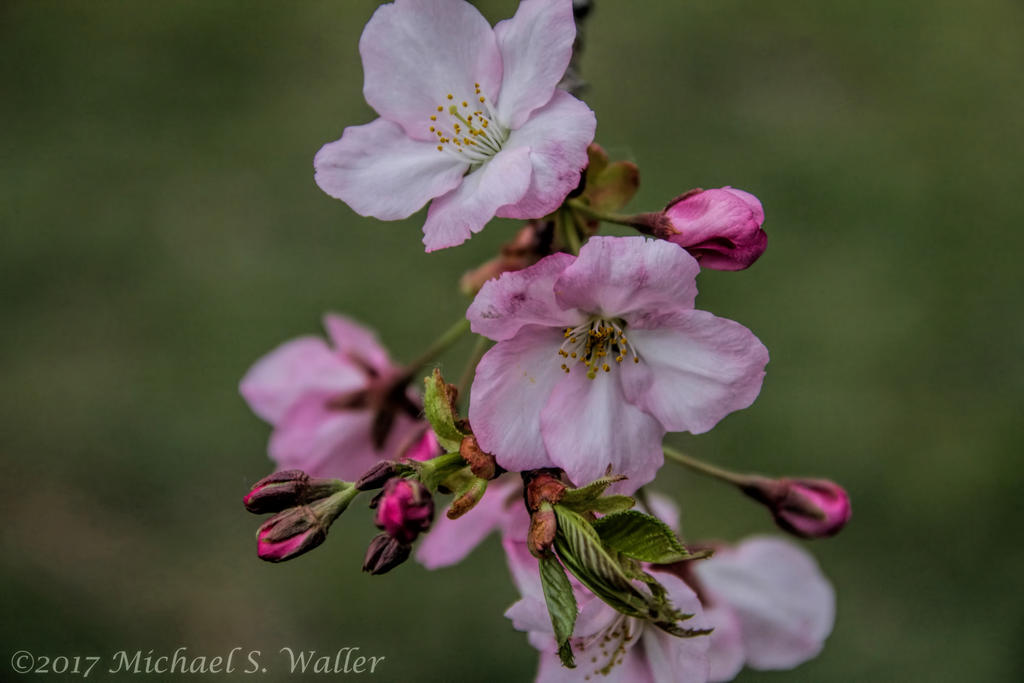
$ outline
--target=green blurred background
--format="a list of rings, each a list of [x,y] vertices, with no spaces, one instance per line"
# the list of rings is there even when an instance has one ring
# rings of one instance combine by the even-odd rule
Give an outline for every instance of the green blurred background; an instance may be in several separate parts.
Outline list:
[[[465,310],[454,280],[514,234],[516,224],[499,220],[464,246],[427,256],[419,244],[422,213],[398,224],[363,219],[313,185],[311,162],[320,145],[374,116],[362,99],[357,40],[377,2],[69,1],[0,1],[0,429],[3,574],[0,680],[17,680],[5,661],[18,648],[45,655],[109,655],[119,649],[216,655],[236,646],[272,653],[282,646],[329,651],[348,645],[387,659],[374,680],[528,680],[536,655],[501,614],[515,597],[494,538],[460,566],[431,574],[411,563],[381,578],[360,574],[361,556],[373,531],[365,510],[349,511],[323,549],[279,567],[257,561],[252,538],[258,521],[239,504],[248,485],[271,469],[264,450],[269,431],[237,396],[236,383],[254,359],[289,337],[318,332],[321,312],[340,310],[376,327],[396,358],[408,360]],[[698,306],[746,324],[766,343],[773,357],[759,401],[706,435],[670,439],[695,454],[731,468],[832,477],[854,496],[854,521],[839,538],[807,544],[838,589],[838,622],[822,656],[791,673],[744,672],[740,681],[1024,681],[1020,515],[1024,325],[1021,314],[1024,6],[1007,0],[822,1],[644,3],[604,0],[589,21],[583,67],[602,145],[641,167],[642,187],[631,207],[649,211],[689,187],[733,185],[758,194],[767,209],[770,250],[749,272],[701,274]],[[690,538],[735,538],[772,529],[765,513],[728,489],[668,465],[654,487],[679,498]],[[513,0],[478,2],[491,21],[512,15]],[[457,374],[468,342],[446,357],[444,367]]]

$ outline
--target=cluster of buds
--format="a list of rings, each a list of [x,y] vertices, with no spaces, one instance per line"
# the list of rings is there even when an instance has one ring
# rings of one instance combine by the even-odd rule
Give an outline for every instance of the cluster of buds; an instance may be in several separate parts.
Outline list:
[[[430,493],[423,484],[416,480],[393,476],[385,482],[381,491],[373,500],[370,506],[375,509],[374,523],[383,531],[372,540],[364,559],[363,570],[371,574],[383,574],[404,562],[409,556],[413,543],[419,535],[429,529],[434,517],[434,504]]]
[[[272,474],[256,483],[243,500],[246,509],[255,514],[276,513],[259,527],[257,534],[258,556],[265,561],[278,562],[292,559],[313,549],[323,543],[332,524],[348,506],[358,492],[350,483],[334,479],[314,479],[301,470],[286,470]]]

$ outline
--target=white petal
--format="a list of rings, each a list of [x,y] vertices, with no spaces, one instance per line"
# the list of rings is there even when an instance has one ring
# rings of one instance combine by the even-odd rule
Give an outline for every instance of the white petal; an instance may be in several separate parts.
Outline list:
[[[790,669],[817,655],[833,627],[835,614],[835,595],[832,587],[810,555],[791,542],[773,537],[754,537],[743,542],[733,549],[723,548],[709,560],[694,564],[699,578],[713,600],[724,603],[734,610],[741,623],[743,641],[748,665],[760,669]]]
[[[443,195],[459,185],[468,165],[460,162],[449,154],[437,150],[435,143],[421,142],[408,138],[397,124],[383,119],[378,119],[368,124],[346,128],[341,139],[324,145],[314,159],[315,181],[327,194],[343,201],[359,214],[385,220],[394,220],[408,217],[424,206],[430,199]]]
[[[365,76],[364,95],[367,101],[382,117],[400,124],[409,136],[418,140],[434,140],[434,134],[429,131],[429,116],[437,113],[435,107],[448,105],[447,94],[454,94],[453,103],[474,98],[476,82],[480,84],[484,93],[491,98],[499,97],[502,68],[501,58],[493,31],[487,21],[474,6],[463,0],[399,0],[381,6],[366,25],[359,44]]]
[[[542,217],[558,208],[569,193],[579,185],[581,171],[587,164],[587,147],[593,139],[596,128],[596,116],[583,102],[558,89],[547,105],[535,111],[520,129],[512,131],[503,148],[529,147],[533,170],[530,185],[523,197],[515,203],[501,208],[496,215],[500,217],[529,219]]]
[[[557,353],[563,338],[560,329],[530,326],[520,330],[514,338],[500,342],[485,354],[477,366],[470,397],[469,418],[481,449],[496,456],[498,464],[511,472],[556,466],[547,455],[541,435],[541,413],[555,385],[565,375],[560,368],[562,359]]]
[[[661,441],[664,431],[656,419],[624,400],[617,367],[608,373],[600,372],[593,379],[587,378],[585,365],[577,362],[554,388],[541,416],[540,423],[546,449],[555,465],[562,468],[576,485],[584,485],[604,475],[610,465],[614,473],[626,475],[628,487],[633,490],[653,479],[663,460]]]
[[[494,29],[503,61],[503,77],[498,107],[498,114],[503,124],[512,129],[519,128],[533,111],[550,100],[570,61],[576,31],[571,0],[523,0],[512,18],[499,22]]]
[[[628,336],[642,361],[623,375],[624,390],[628,400],[655,416],[668,431],[706,432],[731,412],[748,407],[759,394],[768,357],[768,351],[749,330],[736,322],[716,317],[707,312],[694,310],[674,315],[671,325],[657,329],[627,329]]]
[[[450,192],[432,202],[423,228],[424,236],[423,241],[428,252],[460,244],[480,230],[493,218],[500,207],[518,201],[528,189],[532,172],[528,149],[519,149],[504,150],[464,177],[461,184]]]

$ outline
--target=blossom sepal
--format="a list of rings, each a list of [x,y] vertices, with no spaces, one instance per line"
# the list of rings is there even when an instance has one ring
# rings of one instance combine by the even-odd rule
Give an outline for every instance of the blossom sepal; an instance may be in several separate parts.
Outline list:
[[[435,432],[439,444],[445,452],[458,452],[463,440],[467,435],[469,431],[460,428],[460,421],[455,405],[458,393],[455,387],[445,382],[439,370],[435,368],[433,374],[425,379],[424,409],[427,418]]]
[[[243,499],[243,503],[248,511],[255,514],[276,513],[295,506],[307,504],[316,500],[329,496],[346,487],[348,483],[335,479],[312,478],[302,470],[292,469],[275,472],[258,481]]]
[[[587,149],[589,163],[584,176],[585,184],[582,197],[593,210],[601,212],[612,212],[620,210],[634,197],[639,187],[639,171],[634,163],[626,161],[609,162],[608,153],[599,145],[593,142]]]
[[[378,463],[365,472],[354,484],[355,488],[361,491],[367,491],[381,488],[390,480],[396,477],[400,477],[413,472],[414,468],[407,464],[394,461],[383,461]]]

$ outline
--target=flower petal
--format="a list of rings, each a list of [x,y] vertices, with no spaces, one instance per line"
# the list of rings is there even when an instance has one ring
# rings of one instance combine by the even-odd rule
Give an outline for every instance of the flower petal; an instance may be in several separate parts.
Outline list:
[[[239,389],[241,394],[255,413],[271,424],[277,424],[304,393],[317,390],[334,391],[340,394],[361,389],[365,384],[365,377],[358,369],[338,359],[321,339],[314,337],[302,337],[283,344],[258,360],[241,380]]]
[[[315,181],[325,193],[343,201],[359,214],[385,220],[395,220],[409,217],[431,199],[443,195],[459,185],[468,165],[460,162],[451,155],[437,150],[434,143],[420,142],[408,138],[397,124],[381,118],[368,124],[345,128],[341,139],[324,145],[314,159]]]
[[[593,139],[596,128],[596,117],[586,104],[564,91],[557,90],[547,105],[533,113],[520,129],[512,131],[503,148],[529,147],[533,170],[529,188],[524,195],[513,204],[501,208],[497,213],[498,217],[517,218],[539,218],[557,209],[569,193],[579,185],[581,171],[587,164],[587,147]]]
[[[491,482],[483,498],[468,512],[454,521],[442,514],[436,518],[429,532],[421,542],[416,552],[416,559],[426,568],[431,570],[456,564],[462,560],[493,531],[506,524],[508,519],[520,510],[525,515],[525,508],[519,503],[514,509],[509,506],[509,495],[518,489],[518,483],[509,478],[502,478]]]
[[[565,309],[556,303],[553,287],[558,277],[576,258],[568,254],[556,253],[523,270],[503,273],[499,278],[486,281],[467,311],[466,317],[470,320],[472,331],[497,341],[509,340],[525,325],[541,325],[555,327],[574,327],[584,322],[584,317],[574,309]]]
[[[485,354],[478,365],[472,387],[468,414],[480,447],[485,451],[494,454],[499,465],[510,471],[519,471],[555,466],[547,455],[541,435],[541,413],[556,383],[562,379],[561,358],[557,353],[563,338],[560,329],[529,326],[522,329],[511,339],[500,342]]]
[[[402,126],[409,137],[418,140],[435,140],[434,134],[429,131],[429,116],[435,112],[438,105],[447,104],[446,95],[450,93],[459,101],[474,99],[475,84],[479,83],[484,94],[493,99],[499,97],[502,71],[501,57],[493,31],[487,21],[474,6],[463,0],[398,0],[378,8],[364,29],[359,45],[364,71],[364,95],[366,100],[381,116]]]
[[[628,333],[632,341],[634,327],[657,327],[665,317],[675,312],[691,309],[697,292],[695,282],[700,267],[692,257],[674,244],[637,237],[594,237],[583,246],[575,263],[568,267],[556,283],[556,296],[560,305],[610,317],[624,317],[630,326]]]
[[[714,316],[708,312],[694,310],[677,314],[666,327],[658,329],[628,329],[629,338],[642,361],[622,374],[626,399],[655,416],[667,431],[688,431],[696,434],[708,431],[729,413],[750,406],[760,391],[768,358],[768,351],[749,330],[736,322]]]
[[[327,313],[323,319],[323,325],[336,350],[350,357],[355,357],[375,370],[381,375],[387,374],[395,369],[391,362],[388,352],[383,348],[373,332],[351,319],[335,313]]]
[[[532,171],[529,150],[525,148],[505,149],[464,177],[460,185],[448,193],[432,202],[423,228],[424,236],[423,240],[427,252],[460,244],[470,237],[472,233],[479,232],[501,207],[519,200],[528,188]]]
[[[617,371],[601,373],[589,380],[582,364],[577,363],[555,386],[541,414],[540,425],[544,444],[553,464],[562,468],[576,485],[584,485],[604,475],[610,465],[614,473],[627,475],[629,489],[634,490],[652,480],[664,460],[660,442],[665,432],[656,419],[625,400]]]
[[[793,543],[778,538],[762,536],[746,540],[733,549],[722,548],[709,560],[694,564],[699,578],[713,600],[727,604],[734,610],[741,623],[743,641],[748,665],[758,669],[790,669],[817,655],[834,625],[835,597],[833,588],[822,574],[813,558]]]
[[[709,624],[715,630],[709,635],[710,641],[709,655],[710,661],[710,673],[709,680],[716,682],[729,681],[733,680],[743,668],[745,661],[741,624],[735,612],[727,604],[715,604],[704,608],[704,614]]]
[[[269,451],[271,457],[281,469],[303,469],[312,476],[327,476],[355,480],[382,457],[374,448],[371,439],[372,412],[363,410],[351,411],[327,408],[327,396],[311,392],[299,400],[278,425],[271,437]]]
[[[502,123],[513,130],[522,126],[532,111],[545,104],[550,100],[570,61],[576,31],[571,0],[523,0],[513,17],[495,24],[494,31],[503,62],[501,95],[497,103],[497,112]]]

